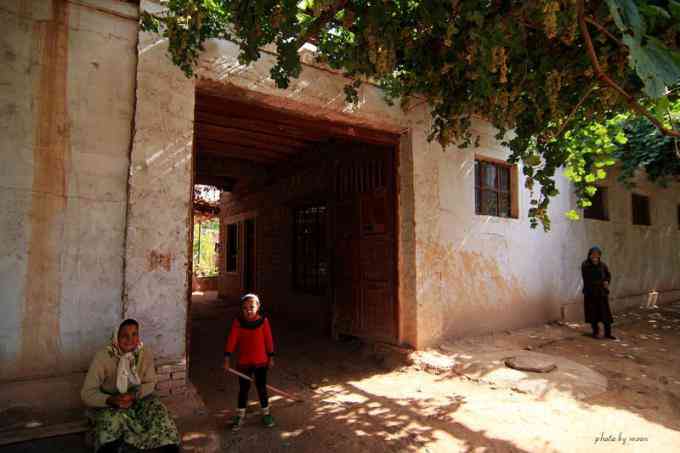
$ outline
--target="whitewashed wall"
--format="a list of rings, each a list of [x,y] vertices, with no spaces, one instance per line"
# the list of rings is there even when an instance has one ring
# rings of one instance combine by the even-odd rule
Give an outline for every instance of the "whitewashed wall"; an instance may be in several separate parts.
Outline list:
[[[22,378],[66,373],[85,368],[94,351],[107,342],[114,324],[121,316],[126,199],[134,89],[137,31],[137,8],[133,5],[107,1],[84,0],[77,3],[58,0],[5,0],[0,8],[0,54],[3,59],[0,71],[0,379]]]
[[[661,300],[680,299],[680,229],[677,218],[677,207],[680,202],[680,186],[662,190],[641,180],[639,191],[651,196],[652,226],[632,226],[631,194],[612,176],[603,184],[608,187],[609,221],[585,220],[574,222],[566,219],[563,213],[577,206],[570,183],[559,173],[558,178],[559,196],[551,203],[552,230],[546,234],[541,228],[530,230],[527,214],[530,198],[521,174],[515,189],[519,191],[519,219],[509,219],[475,215],[474,174],[474,155],[504,160],[509,153],[496,142],[491,127],[477,124],[483,138],[478,149],[443,149],[435,144],[428,144],[422,135],[415,135],[416,222],[419,322],[419,346],[435,344],[441,339],[508,329],[561,318],[582,319],[580,263],[584,260],[589,246],[600,245],[612,273],[612,303],[614,311],[645,301],[649,290],[662,291]]]
[[[185,357],[189,275],[189,252],[192,181],[192,160],[194,105],[194,80],[187,78],[167,57],[167,41],[154,34],[139,31],[135,127],[130,166],[125,277],[124,312],[126,317],[133,317],[142,322],[144,339],[153,349],[157,357],[168,359],[181,359]],[[156,3],[142,1],[140,8],[156,12],[159,8]]]

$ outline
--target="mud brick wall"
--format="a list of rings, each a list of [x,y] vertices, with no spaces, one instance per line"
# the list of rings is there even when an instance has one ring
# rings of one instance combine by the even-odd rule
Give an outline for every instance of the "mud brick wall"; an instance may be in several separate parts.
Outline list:
[[[223,194],[221,201],[220,261],[219,292],[221,297],[229,301],[239,300],[242,293],[241,280],[242,262],[239,261],[238,273],[227,273],[225,268],[227,240],[227,225],[255,218],[256,238],[255,242],[256,252],[256,291],[268,313],[274,315],[274,330],[284,324],[290,326],[300,322],[316,326],[322,331],[330,330],[331,314],[331,293],[320,295],[307,294],[293,290],[293,212],[296,207],[328,203],[328,182],[330,178],[329,158],[299,171],[269,187],[238,194]],[[238,240],[243,243],[244,229],[241,223]],[[244,250],[239,250],[239,260],[243,259]]]
[[[187,366],[185,361],[178,362],[169,362],[158,364],[155,366],[157,376],[156,393],[162,398],[166,398],[172,396],[184,396],[191,390],[187,378]]]

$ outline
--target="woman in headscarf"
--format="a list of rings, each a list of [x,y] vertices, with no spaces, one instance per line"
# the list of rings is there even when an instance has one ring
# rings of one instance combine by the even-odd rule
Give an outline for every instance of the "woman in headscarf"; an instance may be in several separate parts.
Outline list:
[[[602,252],[599,247],[594,246],[589,250],[587,258],[581,265],[581,269],[583,281],[584,307],[585,319],[586,323],[590,323],[592,327],[592,336],[597,339],[599,335],[599,322],[603,323],[606,338],[611,339],[615,339],[611,332],[611,325],[613,321],[608,299],[609,293],[609,286],[611,279],[611,275],[607,266],[601,259]]]
[[[153,393],[156,382],[156,375],[151,351],[141,342],[139,323],[132,319],[126,319],[113,332],[111,344],[96,354],[88,371],[81,393],[82,400],[88,407],[93,408],[91,412],[95,431],[95,452],[100,453],[116,452],[123,442],[141,450],[156,449],[165,453],[179,452],[179,434],[177,428],[168,411],[158,397]]]

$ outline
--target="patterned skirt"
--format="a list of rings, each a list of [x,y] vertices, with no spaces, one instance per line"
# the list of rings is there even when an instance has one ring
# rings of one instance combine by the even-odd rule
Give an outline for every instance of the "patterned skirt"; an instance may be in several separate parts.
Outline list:
[[[167,445],[179,445],[179,435],[178,430],[169,412],[157,396],[151,395],[138,401],[129,409],[104,408],[92,410],[90,415],[95,427],[95,452],[104,444],[122,439],[125,443],[141,450],[152,449]]]

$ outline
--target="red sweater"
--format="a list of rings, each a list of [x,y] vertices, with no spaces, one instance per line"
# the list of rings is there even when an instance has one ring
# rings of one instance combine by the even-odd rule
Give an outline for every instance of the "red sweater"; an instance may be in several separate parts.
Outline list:
[[[239,318],[234,319],[225,348],[225,356],[229,357],[238,350],[238,366],[252,366],[256,367],[265,366],[269,363],[269,357],[274,356],[274,348],[271,330],[269,322],[266,317],[262,317],[252,322]]]

